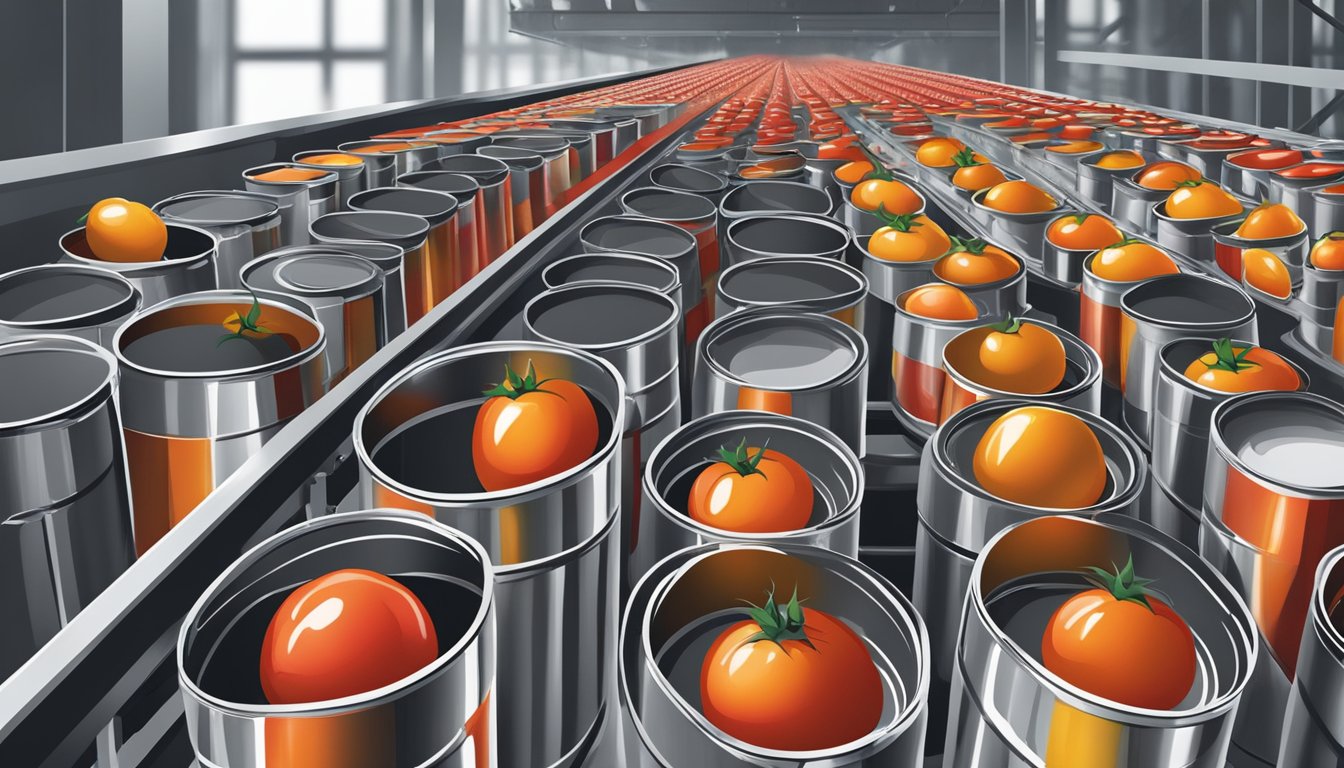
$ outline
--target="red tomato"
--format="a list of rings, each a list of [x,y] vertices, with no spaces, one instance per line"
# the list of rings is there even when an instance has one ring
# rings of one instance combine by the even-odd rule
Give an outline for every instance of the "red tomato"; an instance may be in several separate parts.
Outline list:
[[[260,667],[261,687],[270,704],[293,704],[342,698],[374,690],[401,680],[433,661],[439,653],[436,631],[424,605],[408,588],[383,574],[361,569],[345,569],[330,572],[295,589],[281,604],[269,624],[263,640]]]
[[[748,448],[744,437],[734,452],[719,448],[720,461],[711,464],[697,476],[689,496],[688,512],[692,519],[709,526],[730,531],[752,533],[792,531],[805,527],[812,514],[814,495],[812,483],[804,468],[790,457],[773,450]]]
[[[506,366],[505,381],[486,393],[489,397],[478,411],[473,432],[473,463],[478,478],[484,490],[495,491],[522,486],[556,475],[582,463],[594,454],[598,438],[597,416],[589,397],[581,387],[562,379],[538,379],[530,362],[526,376],[520,377]]]

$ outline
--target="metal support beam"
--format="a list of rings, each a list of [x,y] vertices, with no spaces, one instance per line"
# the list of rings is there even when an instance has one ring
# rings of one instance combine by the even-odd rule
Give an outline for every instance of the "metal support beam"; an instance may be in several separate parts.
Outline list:
[[[1060,50],[1057,57],[1060,62],[1132,68],[1156,71],[1181,72],[1314,88],[1339,89],[1344,82],[1344,70],[1293,66],[1222,60],[1207,60],[1185,57],[1157,56],[1076,50]]]
[[[1302,6],[1309,11],[1340,32],[1344,34],[1344,22],[1321,8],[1310,0],[1297,0],[1298,4]]]
[[[1309,119],[1293,130],[1302,133],[1315,133],[1325,121],[1344,106],[1344,91],[1340,91]]]
[[[1035,39],[1035,0],[1001,0],[999,18],[1000,56],[1000,80],[1005,83],[1024,86],[1032,86],[1032,55]]]

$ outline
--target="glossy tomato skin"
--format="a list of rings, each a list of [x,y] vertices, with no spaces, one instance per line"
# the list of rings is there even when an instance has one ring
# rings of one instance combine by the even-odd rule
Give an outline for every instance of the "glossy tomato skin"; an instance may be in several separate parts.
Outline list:
[[[408,588],[383,574],[361,569],[346,569],[330,572],[295,589],[283,602],[269,624],[263,640],[260,667],[262,689],[271,704],[294,704],[342,698],[381,688],[406,677],[433,661],[438,655],[438,639],[433,623],[423,604]]]
[[[1113,222],[1103,216],[1092,214],[1071,215],[1057,220],[1050,225],[1047,231],[1047,238],[1054,244],[1063,248],[1074,250],[1099,250],[1118,243],[1123,239],[1123,235]]]
[[[1105,489],[1107,472],[1103,450],[1091,427],[1074,414],[1046,406],[1023,406],[1006,412],[991,424],[977,445],[973,458],[973,475],[983,488],[999,498],[1025,505],[1056,509],[1080,509],[1096,504]]]
[[[1050,620],[1042,640],[1042,661],[1048,670],[1071,684],[1090,693],[1127,706],[1159,710],[1171,709],[1181,703],[1194,683],[1196,670],[1194,639],[1188,626],[1172,608],[1151,594],[1146,598],[1151,608],[1132,600],[1119,600],[1106,590],[1094,589],[1078,593],[1059,607]]]
[[[976,191],[1002,183],[1007,180],[1002,171],[992,164],[977,164],[959,168],[953,175],[952,182],[959,188],[971,191]]]
[[[514,399],[502,395],[488,398],[478,411],[473,434],[473,461],[477,477],[486,491],[498,491],[530,484],[563,472],[585,461],[593,455],[598,441],[598,421],[592,403],[582,388],[569,381],[553,379],[542,384],[541,391],[529,392]]]
[[[978,355],[980,365],[988,375],[983,383],[1005,391],[1024,394],[1042,394],[1052,391],[1063,381],[1066,371],[1066,355],[1061,339],[1048,329],[1029,323],[1021,323],[1016,332],[1010,333],[992,330],[982,339]]]
[[[719,529],[745,533],[762,533],[792,531],[805,527],[813,512],[814,489],[810,478],[800,464],[790,457],[768,448],[757,467],[760,472],[744,475],[725,462],[715,462],[698,475],[690,492],[688,513],[697,522]],[[748,448],[749,453],[754,456],[759,449]]]
[[[924,200],[907,185],[897,180],[868,179],[855,185],[850,194],[851,201],[856,207],[866,211],[876,211],[880,208],[893,215],[913,214],[924,206]]]
[[[871,255],[881,260],[909,262],[935,259],[946,253],[951,246],[950,238],[940,226],[922,214],[913,219],[912,225],[908,231],[902,231],[890,226],[881,227],[870,236],[868,242],[868,250]]]
[[[167,243],[166,225],[148,206],[121,198],[107,198],[94,205],[89,212],[85,232],[89,246],[95,256],[104,261],[122,263],[155,261],[161,258]]]
[[[1301,386],[1301,379],[1294,369],[1277,354],[1264,348],[1253,347],[1240,359],[1250,366],[1236,372],[1215,367],[1218,361],[1216,353],[1206,353],[1191,363],[1184,372],[1185,377],[1200,385],[1220,392],[1235,393],[1266,391],[1295,391]],[[1245,347],[1233,347],[1234,353],[1241,354]]]
[[[818,610],[803,608],[806,634],[813,647],[797,640],[747,642],[760,628],[754,621],[743,621],[730,626],[714,642],[706,655],[701,674],[701,703],[705,718],[718,729],[744,742],[770,749],[796,751],[825,749],[849,743],[870,733],[879,724],[884,696],[880,676],[862,639],[843,622]]]

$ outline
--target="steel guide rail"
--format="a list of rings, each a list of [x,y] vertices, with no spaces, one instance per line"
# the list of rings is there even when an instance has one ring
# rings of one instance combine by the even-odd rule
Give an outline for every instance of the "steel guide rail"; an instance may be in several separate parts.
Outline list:
[[[523,290],[529,281],[538,283],[542,266],[567,254],[583,224],[614,203],[617,193],[657,164],[686,131],[698,125],[718,103],[689,104],[663,128],[645,137],[565,194],[556,213],[404,333],[394,339],[288,425],[141,558],[0,687],[0,766],[75,766],[108,725],[149,681],[159,695],[145,721],[169,732],[149,740],[131,735],[118,757],[121,765],[179,765],[192,754],[185,738],[173,654],[182,617],[217,574],[253,544],[308,515],[323,515],[353,490],[358,472],[350,448],[354,418],[362,406],[392,377],[421,357],[458,345],[492,338],[513,319],[533,292]],[[162,747],[168,739],[176,739],[175,749]],[[100,754],[117,746],[99,743]]]

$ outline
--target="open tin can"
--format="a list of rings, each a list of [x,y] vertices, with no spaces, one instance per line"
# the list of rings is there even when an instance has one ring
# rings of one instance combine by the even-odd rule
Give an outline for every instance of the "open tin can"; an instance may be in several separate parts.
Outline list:
[[[244,170],[242,174],[246,190],[276,198],[281,210],[281,245],[300,245],[308,243],[308,229],[312,220],[337,209],[339,202],[336,173],[326,170],[319,170],[290,163],[273,163]]]
[[[1314,574],[1329,552],[1344,543],[1344,478],[1338,470],[1344,460],[1344,406],[1318,395],[1301,392],[1259,392],[1225,400],[1212,411],[1200,533],[1200,554],[1225,576],[1248,604],[1263,646],[1231,740],[1240,750],[1269,765],[1278,755],[1284,713],[1294,675],[1301,674],[1298,656],[1314,597]]]
[[[61,334],[79,337],[111,350],[115,331],[142,307],[142,297],[134,286],[115,272],[72,264],[45,264],[0,274],[0,340],[34,335]]]
[[[825,258],[784,256],[741,262],[723,271],[718,282],[716,312],[719,317],[741,310],[771,307],[832,316],[862,332],[864,303],[868,293],[868,281],[864,274],[840,261]]]
[[[833,202],[826,193],[811,186],[798,182],[761,180],[735,185],[718,204],[719,218],[718,222],[720,242],[726,242],[728,226],[737,220],[745,217],[764,214],[802,214],[824,217],[831,216]]]
[[[729,267],[749,260],[783,256],[802,256],[842,260],[849,246],[850,233],[845,227],[827,218],[786,213],[750,215],[735,219],[727,225],[724,246],[724,266]]]
[[[1115,222],[1120,229],[1152,236],[1156,234],[1158,225],[1154,210],[1158,204],[1164,202],[1171,193],[1169,189],[1153,189],[1139,185],[1138,180],[1150,166],[1146,166],[1130,173],[1114,176],[1113,181],[1113,196],[1110,210]]]
[[[1211,267],[1217,264],[1214,232],[1219,228],[1239,223],[1245,216],[1245,211],[1227,216],[1186,219],[1173,218],[1166,213],[1165,200],[1153,206],[1153,215],[1157,222],[1156,239],[1164,249],[1180,254],[1194,262]]]
[[[972,206],[980,220],[988,222],[990,237],[1011,246],[1007,249],[1020,255],[1037,267],[1042,264],[1046,246],[1045,233],[1050,223],[1065,212],[1058,207],[1049,211],[1026,213],[1005,212],[987,207],[983,200],[989,188],[972,194]]]
[[[1339,598],[1344,589],[1344,546],[1333,550],[1323,558],[1316,572],[1310,608],[1309,622],[1304,632],[1298,659],[1298,670],[1289,699],[1276,766],[1339,766],[1344,763],[1344,735],[1340,726],[1344,719],[1336,693],[1344,684],[1344,637],[1339,616]]]
[[[457,155],[440,159],[425,166],[424,171],[443,171],[470,176],[479,184],[477,213],[478,253],[482,269],[513,246],[514,236],[512,181],[508,164],[500,159],[478,155]],[[403,184],[399,176],[398,184]]]
[[[890,399],[895,415],[904,427],[917,439],[926,440],[938,426],[943,409],[942,398],[947,386],[943,362],[944,349],[951,340],[965,331],[981,326],[994,319],[978,304],[979,316],[971,320],[947,320],[917,315],[905,310],[905,303],[915,287],[898,294],[894,303],[891,340]]]
[[[497,137],[497,146],[516,149],[534,153],[541,157],[545,166],[544,177],[547,186],[542,199],[548,210],[553,209],[562,195],[572,187],[578,180],[571,178],[568,143],[561,138],[540,136],[519,137],[502,134]]]
[[[350,196],[370,187],[371,176],[366,169],[366,159],[357,154],[340,152],[336,150],[308,150],[294,155],[292,159],[296,168],[330,172],[336,175],[336,210],[344,210]],[[393,175],[388,173],[388,183],[392,183]]]
[[[421,217],[410,214],[381,211],[349,211],[325,215],[313,223],[311,230],[314,241],[333,245],[344,250],[357,249],[362,242],[370,242],[397,248],[402,252],[395,259],[396,271],[389,271],[390,264],[377,260],[389,285],[384,290],[385,303],[388,310],[388,337],[393,338],[410,323],[420,318],[428,310],[423,304],[423,292],[413,294],[407,282],[406,265],[424,259],[429,223]],[[358,252],[356,254],[373,259],[368,253]]]
[[[1315,220],[1317,192],[1321,188],[1344,184],[1344,162],[1329,162],[1311,161],[1301,165],[1270,172],[1267,198],[1272,202],[1284,203],[1294,210],[1304,221],[1309,231],[1314,233],[1329,231],[1323,223]],[[1313,168],[1318,169],[1324,173],[1305,174],[1301,172]]]
[[[1106,386],[1119,390],[1121,378],[1121,331],[1122,325],[1121,298],[1123,294],[1143,281],[1121,281],[1102,278],[1093,270],[1095,254],[1087,257],[1083,263],[1083,276],[1080,287],[1079,337],[1099,354],[1102,364],[1103,378]]]
[[[1258,343],[1255,304],[1242,290],[1213,278],[1189,273],[1156,276],[1138,284],[1121,296],[1120,343],[1120,384],[1123,395],[1123,421],[1130,433],[1146,448],[1150,445],[1154,397],[1160,366],[1159,352],[1169,342],[1179,338],[1205,339],[1236,338]]]
[[[1100,209],[1113,212],[1116,179],[1133,178],[1136,167],[1120,168],[1106,168],[1098,165],[1098,161],[1112,150],[1102,150],[1097,153],[1081,158],[1077,165],[1077,192]],[[1154,155],[1145,155],[1145,165],[1159,161]]]
[[[240,289],[239,270],[251,259],[281,246],[281,208],[276,198],[255,193],[232,191],[203,191],[179,194],[154,204],[153,209],[168,225],[185,224],[208,232],[215,240],[213,265],[215,274],[214,285],[222,289]]]
[[[143,305],[148,306],[172,297],[197,291],[210,290],[216,287],[215,262],[217,257],[215,237],[201,228],[165,221],[168,237],[163,255],[155,261],[125,263],[100,260],[88,245],[85,228],[81,227],[62,236],[59,242],[64,261],[79,265],[89,266],[115,273],[132,284],[142,296]]]
[[[369,139],[338,144],[338,151],[357,155],[366,160],[366,172],[370,173],[368,188],[387,186],[392,182],[385,178],[390,169],[393,179],[405,174],[421,170],[425,165],[439,158],[440,151],[436,143],[419,139],[403,140]]]
[[[541,155],[520,148],[504,146],[496,147],[483,147],[479,154],[504,161],[509,167],[511,177],[514,233],[514,242],[520,240],[547,218],[547,167]]]
[[[1244,695],[1259,649],[1245,605],[1222,578],[1192,552],[1122,514],[1104,514],[1093,517],[1049,516],[1026,520],[1003,530],[986,543],[972,570],[956,651],[956,662],[944,764],[950,768],[1007,768],[1024,764],[1100,768],[1143,768],[1180,765],[1195,768],[1224,768],[1229,738],[1239,701],[1245,711]],[[1190,692],[1172,709],[1139,708],[1088,692],[1048,670],[1041,658],[1042,637],[1048,630],[1050,615],[1074,595],[1089,590],[1088,569],[1131,560],[1136,572],[1155,580],[1154,588],[1188,626],[1194,640],[1196,673]]]
[[[461,208],[460,201],[446,193],[413,187],[397,186],[370,189],[353,196],[349,202],[352,212],[378,212],[410,215],[420,218],[428,227],[422,248],[407,250],[403,259],[404,281],[406,293],[408,322],[414,323],[443,301],[475,274],[475,264],[468,263],[459,249],[460,237],[457,227],[457,213]]]
[[[679,551],[657,564],[638,584],[623,618],[619,650],[619,686],[627,737],[622,764],[631,768],[727,768],[815,764],[841,768],[914,766],[922,759],[928,710],[929,640],[919,616],[904,596],[882,576],[853,559],[816,547],[782,543],[778,544],[705,544]],[[806,610],[824,610],[853,629],[869,649],[883,680],[882,712],[877,726],[870,734],[837,748],[807,752],[771,750],[746,743],[714,727],[701,712],[700,677],[704,656],[712,640],[735,620],[744,599],[757,599],[773,582],[781,590],[793,585],[808,598]]]
[[[466,533],[482,544],[494,565],[498,655],[499,759],[504,768],[583,764],[614,709],[616,639],[622,432],[628,419],[626,389],[618,371],[610,363],[588,353],[539,342],[493,342],[463,346],[422,358],[387,382],[356,417],[353,440],[360,467],[360,498],[366,506],[399,508],[423,513]],[[597,448],[592,457],[562,473],[518,488],[485,492],[473,469],[472,436],[475,416],[482,402],[481,383],[498,377],[506,364],[523,372],[531,362],[540,378],[563,377],[587,392],[600,421]],[[547,674],[564,667],[566,675]]]
[[[625,191],[619,200],[624,214],[643,217],[675,225],[689,232],[695,239],[699,262],[699,274],[701,281],[701,295],[705,301],[706,323],[713,314],[713,293],[720,269],[720,244],[718,236],[717,208],[711,201],[703,196],[654,187],[642,187]]]
[[[650,183],[656,187],[695,194],[705,197],[718,205],[728,190],[728,180],[722,175],[688,165],[675,163],[668,163],[657,166],[650,171]]]
[[[696,340],[712,317],[710,305],[704,300],[704,291],[696,240],[688,231],[675,225],[639,216],[619,215],[592,219],[579,232],[580,245],[587,253],[632,253],[659,259],[676,270],[680,287],[679,302],[683,309],[684,350],[683,365],[686,370],[692,369],[690,354]]]
[[[1290,278],[1290,291],[1288,296],[1269,296],[1278,301],[1287,300],[1301,286],[1303,277],[1302,272],[1311,245],[1306,227],[1294,235],[1274,238],[1246,238],[1235,234],[1245,218],[1238,219],[1213,226],[1211,230],[1214,243],[1214,259],[1218,269],[1246,287],[1268,295],[1263,286],[1254,285],[1254,278],[1244,272],[1243,252],[1250,249],[1260,249],[1268,251],[1286,268]]]
[[[493,605],[496,578],[486,552],[468,536],[414,513],[397,510],[369,510],[330,515],[298,524],[262,541],[225,569],[188,611],[178,635],[176,661],[189,738],[200,765],[222,768],[296,768],[319,765],[329,768],[464,766],[483,768],[495,765],[496,616]],[[435,660],[402,679],[366,693],[309,703],[276,705],[268,703],[259,678],[259,650],[272,617],[292,591],[321,576],[343,569],[363,569],[388,576],[416,595],[435,628],[439,647]]]
[[[549,289],[581,284],[602,283],[628,284],[645,287],[667,296],[674,301],[678,309],[679,327],[684,321],[684,310],[681,305],[681,285],[676,268],[664,261],[653,257],[630,253],[603,252],[580,254],[559,259],[546,266],[542,271],[542,283]]]
[[[458,278],[462,285],[487,265],[482,242],[485,213],[480,187],[476,179],[468,175],[443,171],[423,171],[401,176],[396,180],[397,186],[410,187],[449,194],[457,200],[456,225],[458,262],[461,268]]]

